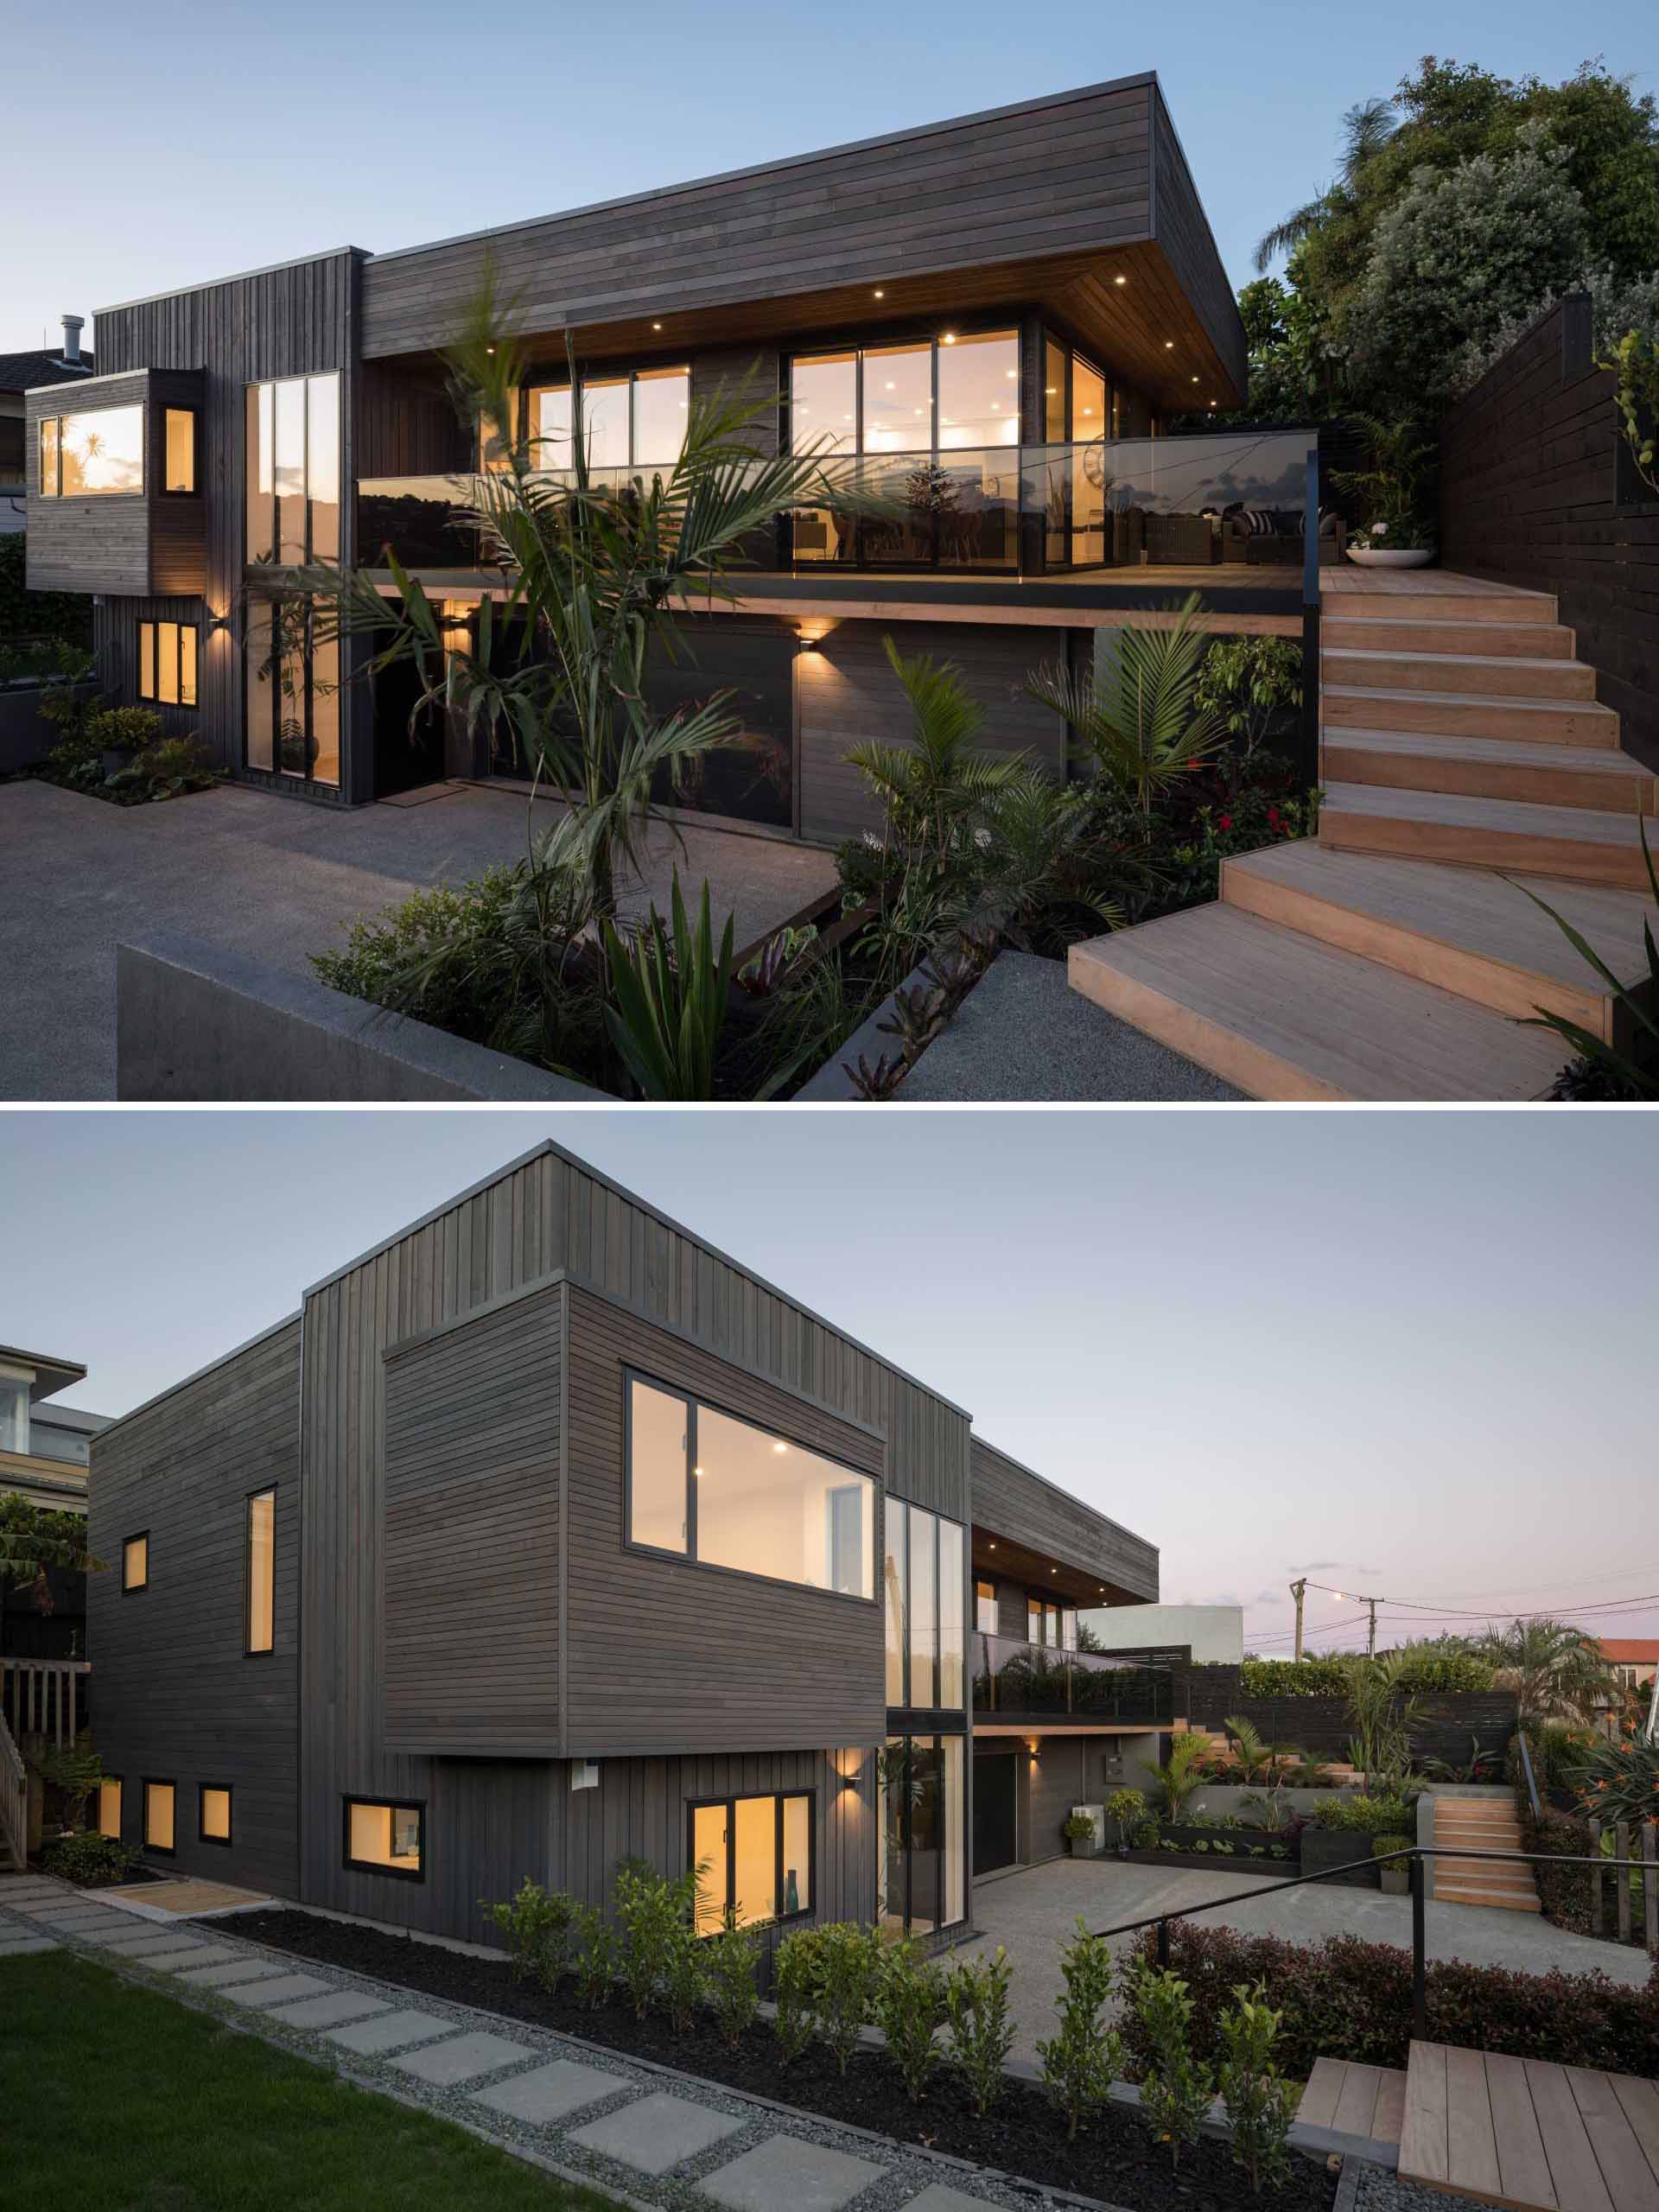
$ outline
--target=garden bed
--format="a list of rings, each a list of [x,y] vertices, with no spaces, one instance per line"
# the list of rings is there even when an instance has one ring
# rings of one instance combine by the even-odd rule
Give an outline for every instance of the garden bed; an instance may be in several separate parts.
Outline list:
[[[236,1934],[272,1948],[459,2004],[523,2020],[805,2111],[1048,2186],[1108,2199],[1135,2212],[1260,2212],[1226,2145],[1208,2136],[1184,2152],[1179,2177],[1172,2177],[1167,2151],[1152,2144],[1146,2123],[1132,2107],[1109,2104],[1073,2142],[1040,2088],[1010,2080],[998,2106],[981,2119],[947,2069],[938,2071],[921,2105],[911,2104],[894,2069],[879,2051],[867,2047],[856,2054],[842,2078],[828,2050],[817,2044],[786,2069],[769,2024],[761,2024],[730,2048],[708,2025],[690,2036],[677,2035],[659,2013],[638,2021],[630,2005],[617,2000],[594,2011],[578,2005],[573,1994],[514,1980],[506,1962],[287,1908],[238,1916]],[[1322,2165],[1298,2157],[1272,2198],[1279,2212],[1329,2212],[1336,2182]]]
[[[1161,1846],[1148,1849],[1130,1849],[1126,1855],[1127,1863],[1186,1871],[1269,1876],[1282,1879],[1294,1878],[1300,1871],[1294,1858],[1252,1858],[1245,1852],[1222,1853],[1186,1849],[1165,1849]],[[1102,1855],[1116,1857],[1121,1854],[1110,1853]]]

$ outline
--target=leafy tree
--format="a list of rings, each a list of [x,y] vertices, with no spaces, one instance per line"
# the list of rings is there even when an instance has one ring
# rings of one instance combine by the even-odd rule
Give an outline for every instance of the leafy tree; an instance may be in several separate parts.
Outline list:
[[[1596,1639],[1571,1624],[1539,1617],[1515,1619],[1506,1628],[1492,1630],[1480,1641],[1479,1650],[1496,1668],[1497,1685],[1516,1694],[1521,1719],[1547,1719],[1583,1721],[1617,1692],[1617,1676]]]
[[[1197,591],[1165,610],[1171,620],[1158,628],[1122,630],[1116,636],[1114,653],[1099,681],[1091,674],[1076,676],[1059,664],[1038,669],[1027,685],[1031,696],[1060,715],[1076,734],[1076,748],[1102,780],[1117,790],[1149,817],[1154,802],[1227,743],[1220,715],[1200,709],[1197,696],[1210,639],[1195,626],[1203,601]]]
[[[88,1553],[85,1516],[41,1507],[13,1492],[0,1495],[0,1587],[29,1588],[42,1614],[54,1611],[48,1577],[51,1569],[83,1573],[104,1571],[104,1563]]]

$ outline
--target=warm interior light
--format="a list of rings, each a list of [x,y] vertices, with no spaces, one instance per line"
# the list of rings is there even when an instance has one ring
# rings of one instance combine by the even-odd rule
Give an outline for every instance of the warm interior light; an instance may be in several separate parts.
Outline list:
[[[1127,283],[1126,276],[1120,274],[1114,277],[1114,284],[1121,287]]]
[[[877,299],[882,299],[885,296],[884,289],[879,288],[874,290],[874,296]]]
[[[943,334],[943,342],[948,345],[953,345],[956,341],[956,334],[952,332],[948,332]]]
[[[1165,346],[1165,350],[1173,350],[1175,341],[1172,340],[1167,340],[1164,342]]]
[[[693,1466],[692,1474],[696,1477],[701,1477],[703,1471],[700,1465]]]
[[[1192,377],[1191,381],[1193,385],[1197,385],[1199,381],[1199,378],[1196,375]]]
[[[496,350],[493,345],[489,345],[486,348],[486,353],[491,355],[493,355]]]
[[[993,1550],[997,1548],[995,1541],[993,1539],[988,1545],[988,1548]]]
[[[654,321],[652,327],[655,330],[660,331],[663,326],[660,321]]]
[[[1010,369],[1005,372],[1007,380],[1016,380],[1018,372],[1015,369]]]
[[[773,1446],[774,1452],[779,1454],[786,1453],[787,1445],[781,1441],[776,1441]]]

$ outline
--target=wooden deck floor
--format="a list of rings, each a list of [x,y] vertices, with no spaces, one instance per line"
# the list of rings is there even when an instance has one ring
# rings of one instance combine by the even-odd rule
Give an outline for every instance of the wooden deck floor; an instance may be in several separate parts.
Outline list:
[[[1402,2069],[1322,2058],[1317,2061],[1297,2110],[1298,2121],[1386,2143],[1399,2143],[1404,2121],[1407,2076]]]
[[[1524,2212],[1659,2212],[1659,2086],[1650,2081],[1439,2044],[1413,2042],[1410,2050],[1398,2170],[1402,2179]]]

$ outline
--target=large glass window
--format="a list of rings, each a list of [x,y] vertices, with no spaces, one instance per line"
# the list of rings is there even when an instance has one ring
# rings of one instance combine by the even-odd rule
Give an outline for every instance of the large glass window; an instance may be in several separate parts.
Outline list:
[[[97,1810],[98,1833],[119,1840],[122,1834],[122,1783],[118,1777],[104,1777],[98,1785]]]
[[[584,380],[581,386],[582,428],[588,461],[590,467],[626,467],[629,464],[629,383],[626,378]]]
[[[424,1808],[418,1805],[385,1801],[349,1798],[345,1801],[344,1863],[350,1867],[419,1879],[423,1872]]]
[[[874,1481],[784,1438],[702,1403],[632,1376],[629,1377],[629,1540],[694,1557],[699,1562],[866,1599],[874,1597]],[[681,1506],[677,1515],[674,1484],[678,1471]]]
[[[146,1849],[171,1854],[175,1847],[175,1790],[173,1782],[146,1780],[143,1785],[143,1842]]]
[[[194,708],[197,703],[198,630],[194,626],[173,623],[141,622],[138,626],[138,696],[142,701]]]
[[[1046,443],[1062,443],[1066,441],[1068,357],[1066,348],[1051,337],[1045,341],[1044,436]]]
[[[965,1697],[965,1534],[962,1524],[889,1497],[887,1507],[887,1535],[884,1583],[887,1613],[887,1698],[889,1707],[960,1707]]]
[[[252,1655],[269,1654],[274,1648],[275,1519],[276,1491],[269,1490],[251,1496],[247,1502],[246,1558],[247,1595],[246,1613],[246,1650]]]
[[[932,347],[927,344],[868,349],[861,359],[862,417],[862,451],[871,454],[930,452],[932,445],[933,380]]]
[[[880,1756],[878,1836],[879,1908],[883,1926],[895,1934],[928,1934],[965,1918],[967,1886],[964,1821],[964,1737],[954,1734],[889,1737]]]
[[[690,399],[690,371],[677,366],[639,371],[634,380],[632,399],[632,461],[635,466],[663,467],[677,461],[685,440]]]
[[[690,405],[690,374],[682,365],[582,380],[580,386],[584,437],[588,463],[593,468],[665,468],[677,461],[684,442]],[[572,390],[568,384],[530,387],[526,396],[526,435],[531,467],[558,471],[574,465]]]
[[[690,1808],[690,1859],[699,1875],[696,1923],[698,1934],[715,1934],[726,1923],[728,1912],[739,1927],[791,1919],[813,1910],[814,1797],[810,1792],[734,1797],[697,1804]]]
[[[938,445],[941,450],[1019,444],[1020,433],[1018,333],[1011,331],[961,335],[938,350]]]
[[[1107,474],[1100,454],[1087,448],[1108,436],[1107,387],[1102,373],[1079,355],[1073,355],[1071,381],[1071,560],[1073,565],[1100,564],[1106,559],[1105,513]]]
[[[164,461],[163,491],[168,493],[192,494],[196,491],[196,435],[197,417],[194,410],[168,408],[164,411]]]
[[[797,357],[791,365],[790,417],[792,451],[810,450],[829,454],[852,454],[857,451],[858,354],[847,351],[817,356]]]
[[[335,372],[275,380],[248,386],[245,398],[246,476],[245,559],[251,564],[291,566],[337,557],[340,549],[340,378]]]
[[[140,404],[43,418],[40,425],[41,497],[138,494],[144,489],[144,408]]]
[[[334,788],[340,781],[340,684],[337,641],[319,636],[315,608],[304,599],[250,601],[246,620],[246,765]]]

